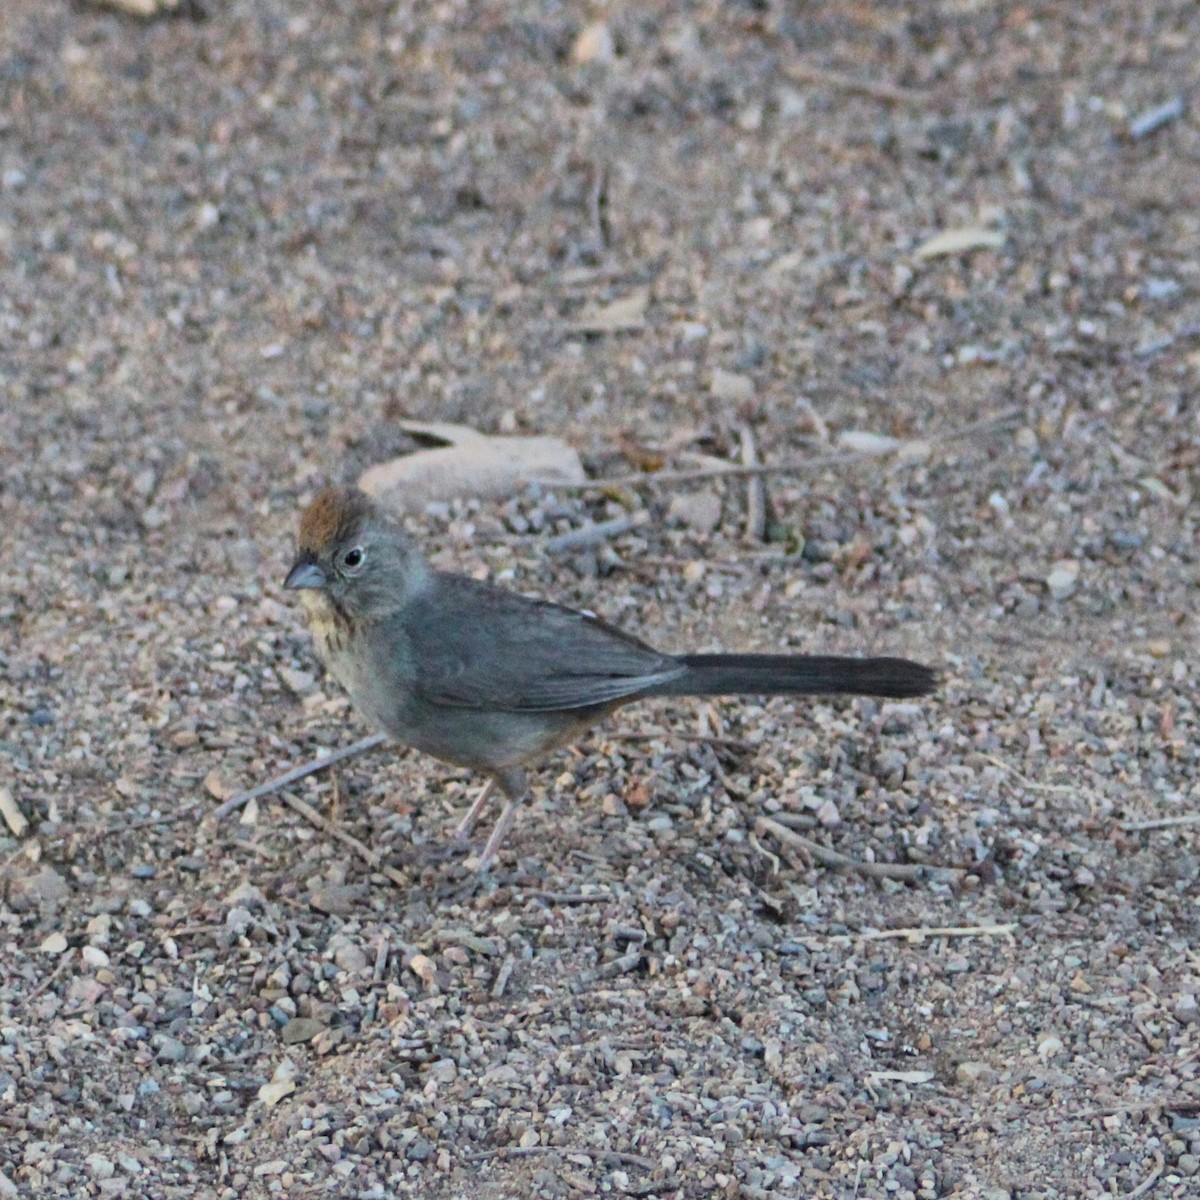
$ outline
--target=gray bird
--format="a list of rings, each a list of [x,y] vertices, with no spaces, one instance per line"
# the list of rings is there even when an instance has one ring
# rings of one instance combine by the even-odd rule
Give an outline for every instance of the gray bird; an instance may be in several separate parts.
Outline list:
[[[513,821],[516,805],[526,793],[525,766],[570,741],[625,703],[652,696],[832,694],[914,697],[932,692],[937,678],[930,668],[902,658],[751,654],[666,655],[594,616],[458,575],[435,571],[384,509],[356,488],[327,487],[315,497],[302,516],[297,555],[283,586],[299,591],[318,654],[362,715],[402,744],[486,775],[489,780],[455,831],[456,840],[466,840],[497,784],[504,796],[504,807],[479,859],[480,871],[491,865]]]

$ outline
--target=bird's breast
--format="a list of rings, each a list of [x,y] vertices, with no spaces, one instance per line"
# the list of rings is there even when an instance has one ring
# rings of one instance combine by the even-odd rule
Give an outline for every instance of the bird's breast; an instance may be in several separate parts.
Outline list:
[[[354,634],[354,625],[347,615],[326,596],[320,593],[306,591],[301,593],[301,600],[306,612],[307,623],[318,654],[328,669],[337,675],[336,660],[347,652]]]

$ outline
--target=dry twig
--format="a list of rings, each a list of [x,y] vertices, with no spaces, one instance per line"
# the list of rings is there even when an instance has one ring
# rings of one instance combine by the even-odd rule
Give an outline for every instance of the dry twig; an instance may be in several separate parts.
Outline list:
[[[1185,103],[1182,96],[1176,96],[1143,112],[1129,122],[1129,135],[1132,140],[1138,140],[1155,132],[1183,116],[1185,112]]]
[[[1200,813],[1193,813],[1170,817],[1122,822],[1120,828],[1126,832],[1141,832],[1200,824]]]
[[[580,973],[575,985],[577,990],[603,980],[611,979],[635,970],[644,959],[644,951],[638,949],[602,964],[596,968]]]
[[[492,997],[498,999],[502,997],[506,989],[514,968],[515,962],[513,956],[509,955],[503,961],[491,989]]]
[[[475,1152],[460,1156],[463,1162],[480,1162],[498,1158],[526,1157],[543,1154],[579,1155],[606,1164],[614,1163],[635,1166],[648,1171],[654,1169],[657,1164],[649,1158],[627,1152],[552,1145],[536,1145],[532,1146],[507,1146],[485,1151]]]
[[[1140,1184],[1127,1194],[1127,1200],[1132,1200],[1149,1192],[1163,1173],[1165,1166],[1165,1157],[1160,1151],[1154,1150],[1155,1165],[1148,1177]]]
[[[853,934],[841,934],[818,938],[802,938],[790,939],[803,945],[815,948],[832,945],[851,945],[866,941],[905,940],[912,944],[919,944],[930,938],[962,938],[1004,936],[1011,937],[1018,927],[1016,923],[1007,924],[951,927],[912,927],[878,930],[868,930]]]
[[[546,485],[560,492],[618,489],[625,487],[650,486],[694,482],[715,479],[810,473],[831,467],[852,465],[868,461],[877,463],[882,458],[902,452],[913,443],[901,443],[887,454],[859,452],[835,453],[803,459],[794,459],[772,464],[738,465],[731,463],[727,466],[697,469],[634,473],[579,482],[546,481]],[[1001,428],[1019,418],[1020,410],[1013,408],[996,415],[938,435],[917,439],[922,445],[937,445],[965,439]]]
[[[923,864],[875,863],[857,860],[833,850],[798,834],[772,818],[759,817],[755,826],[755,833],[770,833],[787,849],[828,866],[853,871],[868,877],[915,881],[952,880],[961,878],[963,871],[957,868],[934,867]]]
[[[828,87],[859,94],[890,104],[928,104],[932,96],[928,93],[888,84],[801,62],[794,62],[784,66],[784,72],[792,81]]]
[[[572,553],[593,548],[634,529],[648,521],[650,514],[643,509],[630,515],[587,525],[547,539],[545,543],[545,551],[550,554]]]
[[[385,876],[396,886],[408,890],[411,886],[411,881],[398,871],[384,863],[381,855],[328,819],[311,806],[288,792],[280,792],[280,799],[312,825],[350,848],[379,873]]]
[[[746,536],[748,540],[758,543],[764,542],[766,538],[767,508],[765,484],[761,476],[752,476],[747,479],[747,495]],[[742,426],[740,433],[740,457],[743,466],[752,467],[758,466],[760,462],[752,428],[747,424]]]
[[[583,904],[609,901],[613,898],[610,892],[587,893],[575,892],[536,891],[527,893],[528,897],[550,903],[569,905]]]
[[[75,956],[73,951],[68,950],[61,955],[58,963],[55,967],[25,998],[25,1003],[27,1007],[52,985],[65,971],[69,964],[74,960]]]
[[[221,804],[211,815],[217,820],[221,820],[230,813],[242,807],[251,800],[273,794],[301,779],[325,769],[348,758],[379,746],[387,740],[387,734],[376,733],[357,741],[326,756],[301,765],[254,788],[234,795]]]
[[[1028,790],[1049,793],[1072,793],[1081,790],[1072,785],[1040,783],[1030,779],[1020,771],[996,756],[982,754],[981,756],[988,762],[1010,774]]]

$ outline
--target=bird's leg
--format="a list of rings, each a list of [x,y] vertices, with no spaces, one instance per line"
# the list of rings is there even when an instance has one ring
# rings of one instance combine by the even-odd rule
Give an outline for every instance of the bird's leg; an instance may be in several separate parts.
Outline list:
[[[495,779],[489,778],[485,783],[468,811],[456,827],[453,836],[453,840],[458,843],[465,842],[482,814],[496,787]]]
[[[480,856],[476,869],[480,873],[487,871],[495,859],[502,844],[514,821],[517,804],[526,792],[526,780],[523,772],[516,771],[497,776],[496,781],[505,795],[505,802],[500,816]]]

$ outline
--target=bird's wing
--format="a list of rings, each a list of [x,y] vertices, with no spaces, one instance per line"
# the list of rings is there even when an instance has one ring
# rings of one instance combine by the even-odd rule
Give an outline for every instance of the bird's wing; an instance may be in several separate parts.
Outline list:
[[[439,574],[436,585],[409,608],[403,618],[416,669],[416,693],[429,702],[450,707],[520,712],[557,711],[607,704],[642,693],[685,673],[683,665],[595,617],[548,602],[535,600],[463,577]]]

